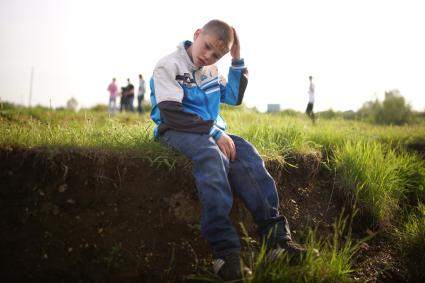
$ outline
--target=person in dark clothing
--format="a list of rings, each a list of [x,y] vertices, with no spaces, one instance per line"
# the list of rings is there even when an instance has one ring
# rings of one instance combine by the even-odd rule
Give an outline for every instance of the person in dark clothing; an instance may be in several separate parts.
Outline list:
[[[120,100],[120,111],[121,113],[124,109],[124,111],[126,110],[127,100],[127,92],[126,87],[121,87]]]
[[[133,112],[134,110],[134,86],[135,85],[131,84],[129,77],[127,80],[128,84],[126,87],[126,110]]]

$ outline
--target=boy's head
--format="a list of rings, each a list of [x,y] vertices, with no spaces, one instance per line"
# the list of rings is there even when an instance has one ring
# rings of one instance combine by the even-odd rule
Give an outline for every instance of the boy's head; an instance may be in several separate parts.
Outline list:
[[[217,20],[212,20],[196,31],[194,35],[194,41],[192,45],[188,50],[188,52],[192,59],[195,66],[200,67],[214,64],[230,50],[233,44],[234,38],[234,33],[233,28],[223,21]]]

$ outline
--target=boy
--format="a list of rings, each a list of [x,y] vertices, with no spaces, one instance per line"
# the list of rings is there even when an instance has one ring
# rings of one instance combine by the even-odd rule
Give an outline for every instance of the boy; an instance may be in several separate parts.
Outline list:
[[[213,265],[214,272],[225,280],[237,280],[250,273],[249,269],[244,266],[240,258],[240,242],[235,228],[231,222],[230,215],[233,200],[232,189],[234,189],[252,214],[260,233],[272,251],[280,253],[285,249],[290,255],[299,256],[306,251],[292,242],[289,228],[286,219],[278,213],[278,197],[274,181],[266,169],[263,161],[254,147],[242,138],[225,132],[226,125],[219,113],[220,102],[235,105],[240,105],[247,85],[247,70],[240,56],[240,46],[238,37],[234,28],[219,20],[212,20],[194,33],[194,42],[185,41],[177,47],[177,51],[163,58],[157,64],[150,82],[152,107],[151,117],[157,125],[154,131],[155,137],[171,146],[192,160],[195,180],[201,203],[201,233],[212,247],[215,259]],[[229,71],[228,82],[218,75],[217,68],[214,64],[229,51],[232,57],[232,65]]]

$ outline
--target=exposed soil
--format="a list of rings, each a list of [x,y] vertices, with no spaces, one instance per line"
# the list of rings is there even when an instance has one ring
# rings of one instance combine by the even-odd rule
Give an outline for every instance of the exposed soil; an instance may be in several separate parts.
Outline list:
[[[172,170],[152,166],[150,162],[136,154],[120,154],[100,151],[66,148],[51,150],[41,149],[1,148],[0,153],[0,278],[2,282],[34,281],[39,282],[181,282],[191,274],[205,274],[210,267],[211,257],[209,245],[201,238],[199,227],[199,206],[190,163],[183,157],[178,159],[176,168]],[[308,228],[317,228],[317,236],[326,237],[333,233],[332,225],[346,205],[332,174],[323,169],[321,156],[307,155],[294,157],[288,161],[296,167],[269,161],[266,165],[277,183],[281,201],[281,210],[288,219],[295,239],[301,243],[305,240]],[[360,282],[407,282],[409,277],[387,239],[378,236],[363,246],[354,261],[359,270],[353,274],[353,280]],[[257,239],[256,231],[249,214],[236,196],[232,216],[236,223],[242,223],[252,238]],[[368,230],[365,219],[359,219],[354,232],[356,237],[363,238]]]

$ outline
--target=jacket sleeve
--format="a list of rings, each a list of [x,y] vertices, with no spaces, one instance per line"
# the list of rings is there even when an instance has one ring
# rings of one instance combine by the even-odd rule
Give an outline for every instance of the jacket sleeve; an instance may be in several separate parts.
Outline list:
[[[248,80],[248,71],[244,64],[243,58],[238,60],[232,60],[232,64],[229,70],[228,78],[228,82],[226,84],[225,80],[220,80],[221,102],[232,105],[241,105],[245,91],[247,86]]]
[[[176,67],[166,62],[164,65],[158,65],[155,69],[153,77],[154,81],[154,88],[156,101],[160,114],[161,123],[159,124],[158,131],[160,135],[170,129],[178,131],[202,134],[207,134],[217,140],[221,137],[223,131],[214,125],[214,120],[204,120],[198,115],[184,111],[183,103],[184,91],[176,79],[178,72]]]

